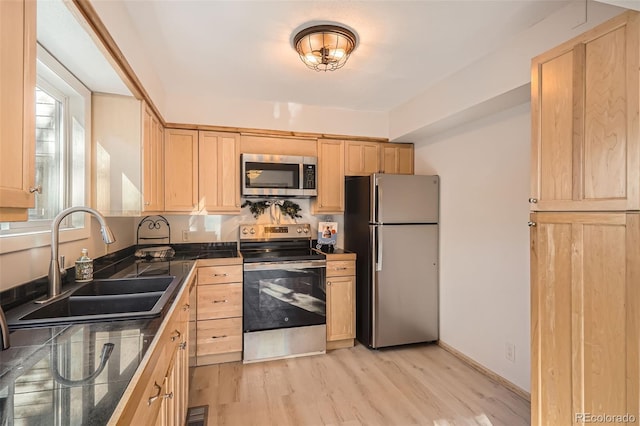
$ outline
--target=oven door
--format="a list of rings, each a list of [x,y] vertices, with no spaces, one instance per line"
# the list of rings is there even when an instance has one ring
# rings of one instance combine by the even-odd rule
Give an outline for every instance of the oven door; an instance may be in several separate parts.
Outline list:
[[[307,261],[244,263],[243,308],[243,327],[245,332],[249,332],[314,325],[326,324],[326,301],[325,284],[326,260],[311,260]]]

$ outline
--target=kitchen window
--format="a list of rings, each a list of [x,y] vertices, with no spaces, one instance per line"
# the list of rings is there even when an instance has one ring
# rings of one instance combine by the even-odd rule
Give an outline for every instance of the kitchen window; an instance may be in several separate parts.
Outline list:
[[[38,45],[36,101],[35,111],[36,117],[35,186],[42,186],[42,192],[35,195],[35,207],[29,210],[28,222],[0,222],[0,236],[3,240],[0,252],[7,252],[49,244],[48,239],[35,234],[46,234],[50,231],[52,219],[63,209],[71,206],[88,204],[87,184],[90,163],[87,159],[90,152],[90,91],[43,48]],[[72,230],[61,233],[61,242],[88,237],[89,231],[85,229],[85,215],[69,215],[62,224],[62,229]]]

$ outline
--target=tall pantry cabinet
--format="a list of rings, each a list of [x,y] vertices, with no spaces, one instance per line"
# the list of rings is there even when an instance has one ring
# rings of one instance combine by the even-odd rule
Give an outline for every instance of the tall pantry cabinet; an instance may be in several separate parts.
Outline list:
[[[18,1],[0,1],[0,62],[2,66],[0,73],[0,171],[0,221],[26,221],[28,217],[28,209],[35,205],[34,192],[40,192],[35,185],[35,98],[36,74],[36,2],[29,0]]]
[[[584,414],[610,416],[614,423],[626,414],[639,419],[640,279],[640,159],[639,120],[640,14],[627,12],[533,59],[532,64],[532,136],[531,229],[531,316],[532,350],[531,424],[536,425],[573,425],[586,423]]]

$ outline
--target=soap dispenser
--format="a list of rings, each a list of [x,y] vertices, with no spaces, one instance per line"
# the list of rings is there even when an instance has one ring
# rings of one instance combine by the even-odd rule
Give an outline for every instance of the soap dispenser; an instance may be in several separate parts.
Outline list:
[[[89,258],[87,249],[82,249],[80,257],[76,260],[75,265],[75,282],[88,282],[93,280],[93,259]]]

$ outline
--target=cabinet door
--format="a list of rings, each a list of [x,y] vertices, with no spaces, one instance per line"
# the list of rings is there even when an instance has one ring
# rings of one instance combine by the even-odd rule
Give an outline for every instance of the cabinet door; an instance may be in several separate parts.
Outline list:
[[[236,213],[240,212],[239,139],[239,134],[216,132],[208,132],[200,131],[199,136],[199,179],[200,209],[205,209],[209,212]]]
[[[381,155],[382,171],[383,173],[404,174],[414,174],[414,149],[413,144],[390,144],[381,144]]]
[[[640,25],[638,13],[626,13],[532,60],[532,185],[531,192],[532,210],[636,210],[640,208],[640,145],[637,121],[639,110],[638,78]]]
[[[35,181],[34,169],[35,161],[35,109],[36,17],[36,2],[28,0],[20,1],[0,1],[0,61],[2,65],[0,72],[0,146],[0,221],[28,220],[28,209],[34,206],[34,197],[30,190]]]
[[[541,213],[531,215],[536,225],[531,229],[532,341],[532,385],[531,400],[533,425],[576,424],[576,413],[638,413],[638,341],[639,326],[637,317],[640,298],[638,286],[640,262],[640,214],[557,213]]]
[[[150,109],[145,106],[144,113],[143,140],[143,210],[146,212],[160,212],[164,210],[164,138],[164,130],[162,125]]]
[[[345,175],[349,176],[368,175],[376,173],[380,170],[380,163],[379,144],[374,142],[345,141]]]
[[[198,208],[198,132],[194,130],[166,129],[165,134],[165,212],[196,212]]]
[[[314,203],[314,213],[335,213],[339,214],[344,212],[344,142],[336,140],[318,140],[318,177],[317,181],[318,193]]]
[[[355,336],[355,276],[344,276],[342,277],[331,277],[327,279],[326,293],[327,301],[327,341],[331,341],[347,339],[353,339]]]

